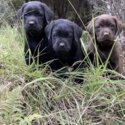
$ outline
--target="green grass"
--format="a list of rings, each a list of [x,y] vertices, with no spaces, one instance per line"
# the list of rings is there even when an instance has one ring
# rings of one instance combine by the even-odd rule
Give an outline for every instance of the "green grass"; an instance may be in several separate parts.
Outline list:
[[[50,125],[124,125],[125,123],[125,80],[111,80],[102,76],[104,69],[100,66],[96,68],[90,67],[80,71],[77,70],[73,72],[67,70],[66,74],[68,74],[68,78],[64,79],[60,79],[57,72],[53,73],[45,66],[43,68],[34,70],[32,66],[28,66],[25,64],[24,57],[23,49],[24,43],[24,38],[17,32],[16,28],[12,28],[7,25],[0,28],[0,125],[45,125],[49,124]],[[84,80],[83,84],[76,84],[73,78],[77,76],[77,75],[81,76]]]

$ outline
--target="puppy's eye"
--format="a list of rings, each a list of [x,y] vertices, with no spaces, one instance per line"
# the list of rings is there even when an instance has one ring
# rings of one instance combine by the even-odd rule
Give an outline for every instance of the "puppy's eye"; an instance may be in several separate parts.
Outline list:
[[[35,12],[35,15],[40,16],[42,16],[39,12]]]
[[[53,38],[54,38],[58,35],[55,34],[53,34]]]
[[[95,29],[96,32],[99,32],[101,27],[102,26],[96,26]]]
[[[102,27],[100,26],[96,26],[96,29],[100,29]]]
[[[31,16],[33,15],[33,12],[31,11],[27,12],[24,14],[24,17]]]
[[[30,16],[32,14],[30,13],[26,13],[25,12],[24,17],[26,16]]]
[[[110,23],[110,28],[113,29],[114,29],[115,26],[111,24]]]
[[[70,34],[67,35],[70,37],[74,36],[70,33]]]

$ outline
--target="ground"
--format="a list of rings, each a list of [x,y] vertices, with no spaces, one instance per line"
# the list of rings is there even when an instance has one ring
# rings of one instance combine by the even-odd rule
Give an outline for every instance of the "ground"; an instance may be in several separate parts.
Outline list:
[[[105,72],[105,68],[99,67],[95,68],[92,66],[81,71],[75,70],[77,71],[71,72],[72,71],[67,72],[69,78],[63,79],[59,78],[57,72],[53,73],[47,66],[48,65],[43,65],[40,69],[33,65],[28,67],[25,63],[23,50],[24,44],[24,37],[18,32],[16,28],[12,28],[8,25],[4,25],[0,30],[0,92],[0,125],[48,125],[109,125],[125,125],[125,80],[111,80],[101,75]],[[79,84],[75,83],[73,78],[78,75],[84,79],[83,83]]]

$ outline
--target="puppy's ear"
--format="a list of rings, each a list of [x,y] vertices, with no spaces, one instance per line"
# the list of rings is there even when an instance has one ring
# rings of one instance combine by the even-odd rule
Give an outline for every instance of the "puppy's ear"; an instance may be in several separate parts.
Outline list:
[[[51,21],[45,28],[45,34],[48,41],[52,40],[51,39],[51,35],[53,30],[54,25],[54,21]]]
[[[54,19],[54,13],[53,12],[47,5],[43,4],[45,16],[46,22],[47,24],[52,20]]]
[[[17,14],[17,19],[21,20],[19,19],[21,19],[23,15],[23,11],[27,3],[24,3],[19,10],[18,9],[16,16]]]
[[[72,43],[72,49],[73,51],[76,50],[75,53],[74,58],[76,61],[84,59],[83,58],[83,54],[81,48],[82,50],[81,46],[81,42],[80,39],[82,35],[82,28],[77,25],[78,24],[73,23],[73,30],[74,36],[73,34],[74,38],[74,41]],[[77,66],[77,63],[79,65],[77,62],[76,65],[72,66],[75,67]]]
[[[82,36],[82,28],[77,25],[74,23],[73,24],[73,28],[74,38],[75,42],[78,42],[79,41],[81,36]]]
[[[92,26],[92,22],[91,20],[87,26],[87,31],[90,32],[88,33],[92,35],[93,33],[92,34],[93,29],[92,31],[93,24]]]
[[[87,26],[87,30],[91,36],[93,36],[93,32],[94,32],[93,28],[95,27],[95,21],[99,18],[97,17],[96,17],[92,19]]]
[[[113,18],[116,24],[116,35],[117,33],[120,34],[121,33],[124,28],[125,30],[125,27],[121,21],[119,20],[114,16],[113,17]]]

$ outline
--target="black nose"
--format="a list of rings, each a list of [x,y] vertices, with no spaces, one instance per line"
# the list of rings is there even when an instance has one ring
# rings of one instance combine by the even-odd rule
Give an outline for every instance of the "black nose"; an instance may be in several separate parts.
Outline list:
[[[29,21],[28,24],[32,26],[35,25],[35,21]]]
[[[65,47],[65,43],[60,43],[59,46],[61,47]]]

